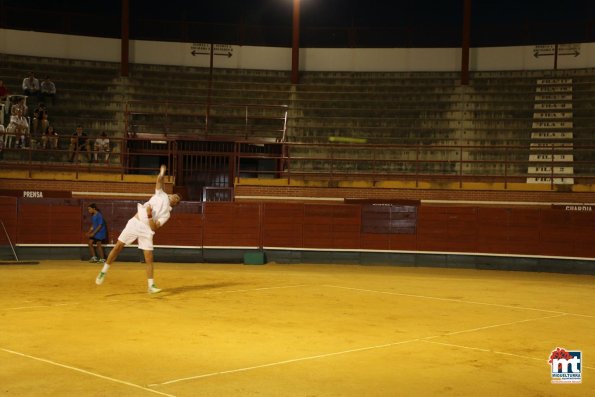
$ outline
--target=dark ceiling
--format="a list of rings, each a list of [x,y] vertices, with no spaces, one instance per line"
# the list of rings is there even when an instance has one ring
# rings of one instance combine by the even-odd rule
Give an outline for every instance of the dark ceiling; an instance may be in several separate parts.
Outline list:
[[[305,47],[459,47],[461,43],[464,0],[409,1],[351,0],[300,0],[300,46]],[[197,1],[169,0],[165,1],[143,0],[129,0],[130,14],[130,38],[137,39],[194,42],[208,42],[247,45],[291,46],[293,5],[293,0],[221,0]],[[528,0],[471,0],[471,46],[487,46],[545,44],[595,41],[595,0],[540,1]],[[21,29],[109,37],[120,37],[122,0],[103,0],[94,2],[63,0],[0,0],[0,26],[12,29]]]

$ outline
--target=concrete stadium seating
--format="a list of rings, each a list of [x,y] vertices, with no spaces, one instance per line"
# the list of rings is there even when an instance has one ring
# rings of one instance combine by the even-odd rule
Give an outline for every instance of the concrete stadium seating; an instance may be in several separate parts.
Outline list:
[[[509,174],[525,178],[539,151],[546,147],[535,139],[536,114],[547,117],[535,102],[540,79],[571,79],[573,165],[575,177],[595,175],[594,149],[579,149],[595,143],[595,71],[590,69],[547,71],[501,71],[472,73],[469,86],[460,86],[458,72],[383,72],[371,73],[333,72],[303,72],[299,86],[291,86],[289,71],[213,69],[211,84],[208,68],[198,68],[132,64],[128,77],[119,77],[119,64],[100,62],[17,56],[2,54],[0,73],[11,91],[20,93],[21,82],[27,71],[33,71],[39,79],[49,74],[58,86],[58,101],[50,107],[50,121],[59,132],[69,136],[80,123],[92,139],[105,130],[112,137],[125,137],[126,103],[130,101],[145,101],[135,104],[139,125],[145,122],[158,132],[167,123],[172,127],[172,113],[164,120],[172,102],[187,102],[176,106],[176,123],[187,134],[197,134],[204,126],[204,110],[196,104],[211,101],[212,128],[220,135],[241,128],[247,105],[286,105],[288,109],[287,142],[313,145],[292,146],[289,153],[294,158],[290,168],[295,172],[313,173],[329,171],[328,158],[333,157],[333,170],[347,174],[367,172],[384,174],[435,173],[442,175],[472,175]],[[326,145],[335,137],[365,142],[365,147],[345,144]],[[266,109],[254,115],[255,119],[275,118],[275,111]],[[277,132],[277,125],[264,122],[260,127],[263,137],[266,129]],[[386,150],[386,144],[403,145]],[[30,102],[28,108],[33,109],[36,103]],[[507,150],[495,147],[515,147]]]

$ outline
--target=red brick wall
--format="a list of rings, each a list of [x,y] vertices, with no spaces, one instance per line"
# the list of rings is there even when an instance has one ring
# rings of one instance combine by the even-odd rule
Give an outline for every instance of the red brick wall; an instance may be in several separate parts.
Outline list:
[[[587,257],[595,258],[595,211],[567,211],[563,208],[542,208],[499,206],[481,206],[421,205],[417,211],[417,223],[414,229],[401,234],[365,230],[362,226],[362,212],[359,204],[275,203],[207,203],[185,202],[175,209],[170,220],[156,235],[155,245],[224,247],[241,246],[292,247],[296,249],[346,249],[426,251]],[[68,199],[26,199],[0,198],[0,210],[10,221],[8,226],[13,243],[48,244],[84,244],[83,231],[89,227],[89,220],[85,208],[90,200]],[[111,239],[117,237],[128,219],[136,211],[136,201],[106,200],[98,203],[107,221]]]
[[[150,195],[154,193],[155,183],[118,182],[86,181],[60,180],[17,179],[0,179],[0,188],[4,190],[24,190],[51,191],[84,192],[122,193],[113,197],[128,197],[126,193],[141,194],[139,193]],[[165,184],[164,191],[171,193],[173,189],[172,184]],[[82,197],[93,197],[93,195],[87,195]]]
[[[500,191],[458,190],[438,190],[371,188],[331,188],[309,187],[246,186],[238,185],[235,190],[235,196],[262,196],[283,197],[341,198],[403,199],[424,200],[473,201],[533,202],[586,203],[595,203],[595,192],[580,193],[555,191]]]
[[[588,203],[595,203],[595,192],[531,191],[495,190],[494,191],[478,190],[415,189],[365,188],[298,187],[292,186],[255,186],[237,185],[235,189],[235,196],[264,196],[279,197],[342,198],[408,199],[422,200],[467,201],[543,202]],[[142,194],[153,194],[154,183],[146,183],[56,180],[12,179],[0,179],[0,189],[13,190],[41,190],[87,192],[122,193],[114,197],[131,197],[125,193]],[[171,193],[173,189],[173,184],[166,184],[165,190]],[[81,197],[94,197],[90,195]]]

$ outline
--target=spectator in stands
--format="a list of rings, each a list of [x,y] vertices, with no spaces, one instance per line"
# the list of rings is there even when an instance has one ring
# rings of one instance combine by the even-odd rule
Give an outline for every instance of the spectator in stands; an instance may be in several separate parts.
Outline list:
[[[40,91],[40,85],[38,79],[34,76],[33,72],[29,72],[28,76],[23,80],[22,84],[23,94],[28,96],[32,96],[38,98]]]
[[[50,125],[48,125],[42,136],[42,147],[43,149],[47,149],[49,148],[54,150],[58,149],[58,145],[59,135],[57,131],[55,131],[54,127]]]
[[[78,125],[75,132],[72,134],[71,141],[69,147],[69,161],[73,162],[78,155],[83,150],[87,152],[88,162],[92,161],[90,144],[87,135],[83,130],[83,126]]]
[[[52,100],[51,101],[52,107],[55,103],[56,97],[56,89],[55,85],[53,81],[51,81],[50,76],[46,76],[44,80],[42,81],[41,86],[41,90],[40,99],[46,102],[48,98]]]
[[[97,163],[99,156],[99,158],[103,156],[103,160],[106,164],[109,158],[110,152],[110,143],[108,138],[106,132],[102,132],[99,138],[96,139],[94,145],[94,158]]]
[[[44,103],[39,103],[38,107],[34,111],[33,125],[32,132],[35,136],[38,132],[44,132],[47,128],[49,124],[48,118],[48,114],[47,109]]]
[[[25,104],[25,97],[15,97],[16,101],[11,107],[11,114],[10,121],[9,125],[7,129],[9,133],[17,135],[17,148],[27,148],[27,141],[29,137],[29,124],[26,116],[27,112],[27,108]]]
[[[8,97],[9,97],[9,92],[7,88],[4,84],[3,80],[0,80],[0,105],[2,104],[6,105],[4,107],[4,113],[8,113],[10,109],[9,110],[10,105]]]

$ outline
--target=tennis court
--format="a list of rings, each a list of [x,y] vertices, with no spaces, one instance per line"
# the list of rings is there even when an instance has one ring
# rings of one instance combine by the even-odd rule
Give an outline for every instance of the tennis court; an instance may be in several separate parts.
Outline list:
[[[595,395],[595,312],[595,285],[593,276],[458,269],[340,265],[320,265],[156,264],[156,283],[164,292],[148,296],[143,263],[115,263],[101,287],[93,283],[100,266],[77,261],[43,261],[37,266],[0,266],[0,394],[8,396],[320,396],[457,396],[498,395],[504,396]],[[551,384],[551,370],[547,359],[556,347],[582,351],[582,384]]]

